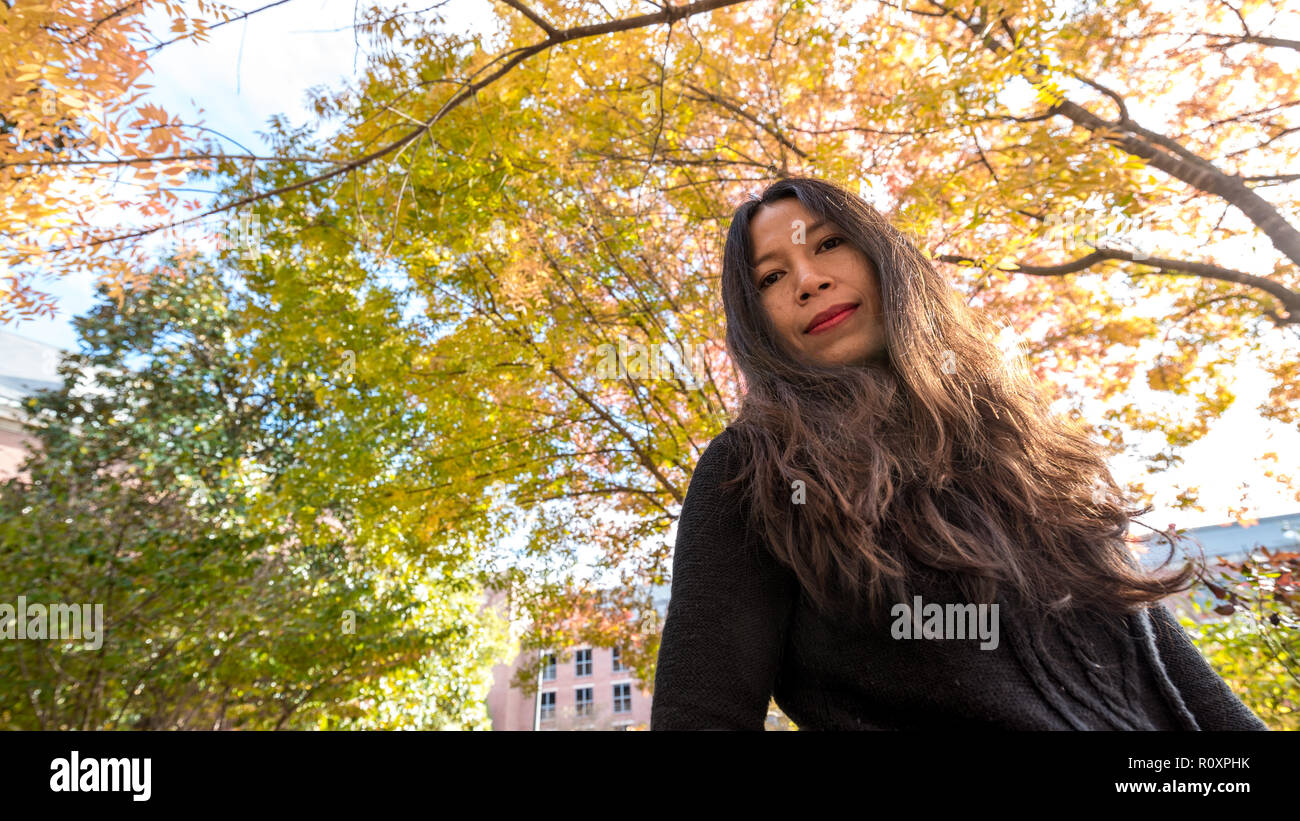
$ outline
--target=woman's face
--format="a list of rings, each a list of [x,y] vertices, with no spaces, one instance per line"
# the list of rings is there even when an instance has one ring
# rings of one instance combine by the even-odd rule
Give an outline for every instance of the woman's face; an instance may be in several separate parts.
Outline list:
[[[866,255],[849,244],[838,227],[831,220],[821,223],[816,215],[806,210],[796,198],[791,197],[758,207],[749,225],[755,260],[750,272],[763,306],[785,345],[825,364],[861,364],[884,349],[880,288],[876,268]]]

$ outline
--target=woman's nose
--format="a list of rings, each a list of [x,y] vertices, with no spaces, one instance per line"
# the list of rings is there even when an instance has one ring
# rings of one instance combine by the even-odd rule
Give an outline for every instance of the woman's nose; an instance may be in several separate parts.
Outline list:
[[[814,271],[803,275],[798,279],[800,299],[805,300],[816,290],[823,290],[829,286],[830,282],[829,278],[818,274]]]

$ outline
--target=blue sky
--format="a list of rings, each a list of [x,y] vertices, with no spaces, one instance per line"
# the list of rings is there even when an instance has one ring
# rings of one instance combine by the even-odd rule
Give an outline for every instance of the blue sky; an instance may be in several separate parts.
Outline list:
[[[336,87],[365,65],[367,42],[355,43],[352,28],[354,5],[346,0],[295,0],[214,31],[204,44],[177,43],[160,50],[152,62],[150,99],[186,122],[199,121],[231,138],[228,149],[239,152],[235,142],[260,155],[267,147],[257,131],[266,129],[269,117],[282,112],[295,126],[316,118],[304,107],[307,89],[323,84]],[[1263,450],[1276,450],[1281,455],[1300,453],[1300,434],[1293,428],[1264,424],[1252,410],[1270,386],[1247,367],[1236,386],[1240,398],[1205,439],[1185,451],[1186,465],[1157,477],[1147,477],[1139,464],[1117,459],[1115,466],[1119,480],[1145,481],[1151,489],[1163,488],[1157,502],[1164,505],[1185,483],[1202,486],[1202,501],[1236,502],[1241,496],[1240,482],[1248,480],[1258,516],[1300,511],[1300,501],[1277,491],[1252,459]],[[44,284],[58,299],[59,315],[53,320],[29,320],[5,329],[69,349],[76,343],[69,318],[91,307],[92,284],[88,277]],[[441,10],[452,30],[491,32],[494,15],[491,0],[451,0]],[[1225,521],[1224,507],[1215,505],[1203,515],[1158,509],[1143,520],[1160,528],[1172,522],[1189,527]],[[389,8],[425,8],[432,2],[380,3]],[[150,18],[153,31],[166,32],[165,20]],[[1280,466],[1284,472],[1296,468],[1294,457]],[[251,9],[265,3],[249,1],[238,5]]]

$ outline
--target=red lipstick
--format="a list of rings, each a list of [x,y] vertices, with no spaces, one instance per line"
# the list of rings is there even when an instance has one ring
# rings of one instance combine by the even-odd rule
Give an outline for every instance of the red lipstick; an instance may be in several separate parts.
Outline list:
[[[834,306],[816,315],[806,328],[804,333],[813,334],[823,332],[841,323],[854,313],[860,305],[856,303],[843,303]]]

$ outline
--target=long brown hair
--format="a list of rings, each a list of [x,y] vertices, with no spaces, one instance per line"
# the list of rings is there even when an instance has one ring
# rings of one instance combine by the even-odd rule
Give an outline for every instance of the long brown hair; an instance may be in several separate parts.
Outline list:
[[[805,176],[781,179],[736,210],[726,238],[722,276],[727,348],[744,379],[744,398],[731,428],[739,437],[741,471],[726,486],[742,485],[749,520],[820,608],[847,599],[868,606],[875,620],[885,602],[907,602],[915,574],[937,572],[952,578],[968,602],[994,602],[1004,593],[1044,614],[1062,615],[1076,608],[1111,614],[1128,613],[1189,586],[1195,570],[1190,563],[1163,576],[1146,572],[1124,542],[1130,517],[1153,509],[1129,507],[1108,468],[1104,450],[1081,424],[1051,412],[1046,394],[1017,357],[1002,352],[998,324],[966,303],[925,257],[870,204],[830,182]],[[750,221],[758,207],[792,195],[809,211],[836,224],[845,238],[874,262],[880,284],[886,348],[866,364],[828,366],[811,361],[780,341],[755,288]]]

